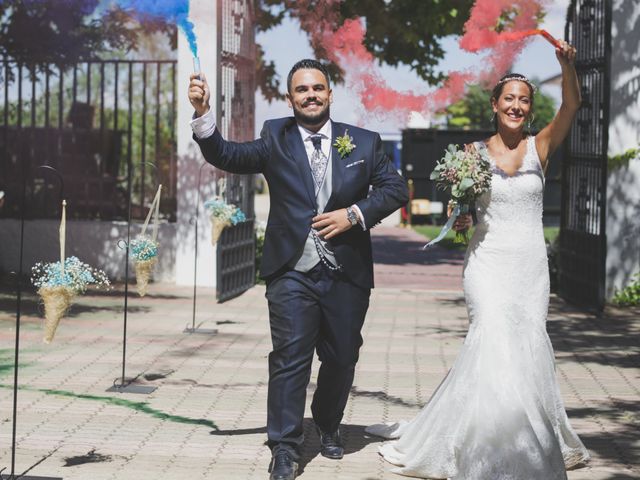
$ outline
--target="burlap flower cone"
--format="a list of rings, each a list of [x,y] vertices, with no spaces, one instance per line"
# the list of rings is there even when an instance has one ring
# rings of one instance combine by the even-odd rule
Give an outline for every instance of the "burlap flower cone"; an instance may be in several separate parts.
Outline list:
[[[211,241],[212,245],[216,245],[216,244],[225,228],[230,225],[230,221],[223,221],[215,217],[212,217],[211,222],[212,222],[211,233]]]
[[[142,297],[146,296],[147,291],[147,287],[151,276],[152,271],[154,267],[157,262],[157,257],[153,257],[147,260],[140,260],[135,262],[135,268],[137,287],[138,294]]]
[[[57,328],[61,319],[68,309],[75,294],[73,290],[67,287],[61,286],[55,287],[44,287],[39,289],[38,293],[41,297],[43,301],[45,309],[45,321],[44,342],[48,344],[53,340]]]

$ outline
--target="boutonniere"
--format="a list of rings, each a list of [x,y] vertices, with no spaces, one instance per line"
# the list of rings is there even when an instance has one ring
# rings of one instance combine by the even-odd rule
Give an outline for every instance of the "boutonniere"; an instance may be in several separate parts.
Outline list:
[[[337,148],[338,152],[343,159],[350,154],[356,147],[356,145],[352,143],[354,138],[348,135],[348,129],[346,129],[344,135],[340,136],[337,136],[335,142],[333,146]]]

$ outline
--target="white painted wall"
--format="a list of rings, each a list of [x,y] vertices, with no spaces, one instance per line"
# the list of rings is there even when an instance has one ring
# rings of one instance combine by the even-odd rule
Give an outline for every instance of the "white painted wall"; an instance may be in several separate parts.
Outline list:
[[[640,141],[640,4],[635,0],[615,0],[613,6],[612,27],[611,92],[609,140],[609,156],[620,154],[631,148],[638,148]],[[640,159],[630,160],[629,165],[609,173],[607,189],[607,241],[606,290],[607,298],[611,298],[616,289],[620,289],[629,284],[632,275],[640,270]]]
[[[178,167],[176,245],[175,260],[175,282],[180,285],[193,285],[195,229],[193,224],[197,203],[198,192],[197,188],[201,165],[204,161],[197,144],[192,140],[192,132],[189,123],[194,113],[187,96],[189,77],[192,72],[192,55],[185,37],[180,34],[178,45],[177,93],[178,97],[177,136]],[[213,93],[216,92],[216,66],[218,61],[217,46],[216,0],[190,0],[190,19],[194,24],[198,45],[198,55],[200,59],[202,71],[206,77]],[[211,167],[207,165],[202,170],[202,179],[200,192],[198,250],[197,284],[203,286],[216,286],[216,252],[210,241],[210,223],[200,205],[213,193],[211,178]],[[213,98],[210,104],[215,105]]]
[[[66,240],[65,257],[76,256],[82,261],[105,271],[111,280],[123,280],[125,272],[125,250],[117,245],[120,240],[127,241],[127,222],[112,222],[68,220],[66,226]],[[60,261],[59,241],[59,220],[32,220],[25,222],[23,256],[23,273],[29,274],[34,263]],[[158,237],[159,246],[159,261],[155,269],[153,277],[154,281],[173,282],[175,278],[175,255],[176,233],[175,224],[163,223],[159,225]],[[0,270],[19,272],[20,239],[20,220],[10,219],[0,219],[0,226],[0,266]],[[131,239],[140,232],[142,227],[141,223],[131,224]],[[129,275],[132,280],[135,276],[132,263],[129,263]]]

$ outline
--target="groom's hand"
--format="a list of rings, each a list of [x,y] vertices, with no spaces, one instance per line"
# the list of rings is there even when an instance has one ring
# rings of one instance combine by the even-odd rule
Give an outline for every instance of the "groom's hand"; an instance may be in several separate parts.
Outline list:
[[[206,78],[202,72],[198,74],[191,74],[190,79],[188,95],[190,101],[196,112],[197,117],[200,117],[206,113],[209,109],[210,90]]]
[[[325,212],[317,216],[312,219],[312,227],[318,231],[318,234],[326,240],[330,239],[348,230],[352,227],[351,223],[348,218],[346,208],[341,209],[329,212]]]

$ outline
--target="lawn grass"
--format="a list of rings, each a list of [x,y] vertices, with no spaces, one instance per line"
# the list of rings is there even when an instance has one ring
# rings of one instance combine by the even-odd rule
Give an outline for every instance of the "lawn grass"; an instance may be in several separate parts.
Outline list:
[[[544,234],[545,238],[548,243],[553,243],[553,242],[558,236],[560,227],[544,227]]]
[[[442,225],[414,225],[413,228],[416,232],[424,236],[430,240],[436,238],[442,228]],[[466,245],[454,243],[455,233],[452,229],[437,245],[449,250],[458,250],[462,251],[466,250]],[[469,232],[469,239],[473,233],[473,228],[471,228]]]
[[[434,239],[439,233],[442,227],[438,225],[414,225],[412,229],[429,239]],[[447,234],[438,244],[442,247],[449,250],[457,250],[464,251],[467,247],[464,245],[454,243],[455,232],[450,230]],[[559,227],[544,227],[544,235],[547,242],[551,243],[555,240],[559,233]],[[473,234],[473,228],[471,228],[469,232],[469,239]]]

